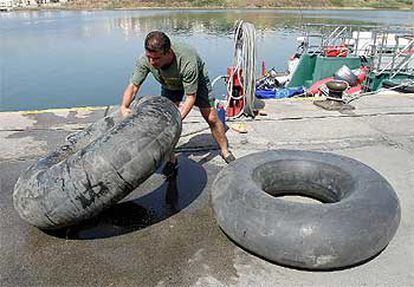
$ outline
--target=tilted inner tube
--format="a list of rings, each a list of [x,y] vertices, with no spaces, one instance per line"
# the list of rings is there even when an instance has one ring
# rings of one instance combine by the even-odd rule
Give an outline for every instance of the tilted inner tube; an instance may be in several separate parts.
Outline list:
[[[33,225],[43,229],[55,229],[75,224],[83,220],[94,216],[123,198],[149,177],[173,151],[181,133],[181,120],[179,111],[171,101],[162,97],[144,97],[131,105],[132,114],[122,119],[117,111],[91,125],[84,130],[68,137],[66,144],[57,149],[35,163],[22,173],[15,186],[13,196],[15,208],[21,217]]]
[[[379,174],[367,166],[351,158],[327,153],[287,150],[276,150],[256,153],[237,159],[221,171],[213,183],[212,192],[212,204],[218,224],[227,235],[247,250],[282,265],[311,270],[328,270],[348,267],[368,260],[385,248],[395,234],[400,221],[400,207],[398,198],[389,183]],[[281,195],[300,195],[319,200],[325,204],[316,204],[305,202],[296,202],[283,199]]]

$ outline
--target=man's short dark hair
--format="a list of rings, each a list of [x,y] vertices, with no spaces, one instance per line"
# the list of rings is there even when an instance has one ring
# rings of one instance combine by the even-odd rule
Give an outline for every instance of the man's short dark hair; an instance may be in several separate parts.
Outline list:
[[[146,50],[150,52],[161,52],[166,53],[171,47],[171,43],[169,37],[164,33],[160,31],[152,31],[146,36],[144,45]]]

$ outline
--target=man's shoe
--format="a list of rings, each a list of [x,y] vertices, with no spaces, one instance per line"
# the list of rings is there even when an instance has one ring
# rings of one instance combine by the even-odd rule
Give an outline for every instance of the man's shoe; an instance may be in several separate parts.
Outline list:
[[[220,153],[220,155],[227,164],[229,164],[229,163],[234,161],[235,160],[236,160],[235,156],[230,152],[229,153],[226,157],[224,156]]]
[[[178,164],[177,160],[174,162],[170,162],[170,161],[166,163],[162,171],[162,174],[166,176],[166,177],[170,177],[177,174],[178,168]]]

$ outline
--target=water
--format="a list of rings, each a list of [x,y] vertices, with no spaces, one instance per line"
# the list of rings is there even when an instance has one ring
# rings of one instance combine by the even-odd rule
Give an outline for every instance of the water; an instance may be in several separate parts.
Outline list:
[[[118,104],[138,56],[143,52],[143,39],[148,32],[154,30],[164,30],[173,40],[189,43],[197,49],[207,63],[211,79],[224,74],[227,66],[231,65],[233,47],[232,32],[235,21],[242,19],[252,22],[256,26],[258,38],[258,62],[265,61],[267,68],[275,66],[280,72],[287,69],[286,59],[296,48],[296,37],[300,35],[300,25],[307,22],[341,24],[394,25],[414,25],[414,11],[368,11],[344,10],[326,11],[318,10],[306,11],[294,10],[290,11],[274,10],[208,10],[196,11],[150,10],[145,11],[48,11],[0,13],[0,111],[42,109],[60,107],[106,105]],[[140,95],[159,93],[159,86],[150,76],[139,92]]]

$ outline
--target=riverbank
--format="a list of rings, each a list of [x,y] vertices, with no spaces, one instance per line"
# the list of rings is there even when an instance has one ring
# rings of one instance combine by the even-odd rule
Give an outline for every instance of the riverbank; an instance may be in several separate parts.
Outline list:
[[[18,7],[13,10],[16,11],[44,11],[42,10],[54,11],[103,11],[107,10],[108,11],[112,10],[115,11],[156,10],[181,10],[196,11],[205,10],[220,11],[224,9],[229,10],[245,10],[249,11],[260,10],[269,10],[267,11],[276,10],[284,10],[288,11],[295,10],[315,10],[323,10],[330,11],[339,10],[343,11],[350,10],[356,10],[377,11],[384,10],[407,11],[413,11],[413,8],[388,8],[384,7],[380,8],[366,7],[307,7],[303,9],[303,7],[238,7],[221,7],[217,6],[201,7],[171,7],[153,6],[119,7],[74,7],[69,5],[61,6],[54,5],[52,6],[47,5],[43,5],[39,7]]]
[[[20,11],[24,12],[31,11],[40,11],[44,10],[53,11],[100,11],[111,10],[122,11],[145,10],[189,10],[187,11],[195,10],[193,11],[202,10],[217,10],[219,11],[224,9],[229,10],[287,10],[285,11],[294,10],[299,10],[301,7],[281,7],[277,8],[269,7],[262,7],[258,8],[246,7],[241,8],[239,7],[205,7],[202,8],[198,7],[154,7],[95,7],[89,8],[83,7],[61,6],[49,6],[45,5],[40,7],[22,8],[15,8],[14,11]],[[361,7],[307,7],[306,10],[344,10],[342,11],[351,10],[366,10],[368,11],[381,10],[412,11],[414,9],[408,8],[383,8]]]
[[[268,1],[264,0],[248,1],[217,0],[193,1],[177,1],[173,2],[163,1],[152,1],[152,0],[140,2],[129,0],[100,0],[96,1],[86,0],[76,0],[65,3],[58,3],[44,4],[38,7],[30,7],[16,8],[17,11],[34,11],[46,9],[55,10],[167,10],[175,10],[179,9],[184,10],[194,10],[207,9],[211,10],[232,9],[244,9],[253,10],[257,9],[264,10],[296,10],[300,9],[313,10],[414,10],[414,1],[408,0],[370,1],[358,1],[354,0],[346,1],[337,1],[333,0],[327,1],[323,0],[317,1]]]
[[[253,1],[243,0],[238,1],[232,0],[197,0],[175,1],[163,1],[149,0],[145,1],[121,0],[99,0],[95,1],[87,0],[75,0],[67,3],[65,6],[75,8],[79,7],[86,8],[157,8],[192,9],[192,8],[217,9],[260,8],[267,9],[351,9],[349,8],[357,9],[365,8],[378,9],[414,9],[414,2],[410,0],[390,0],[384,1],[370,0],[366,1],[350,0],[324,0],[310,1],[288,0],[275,1],[263,0],[251,0]]]

